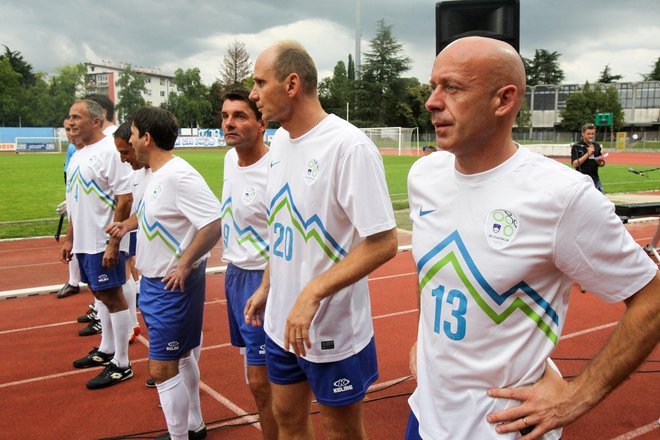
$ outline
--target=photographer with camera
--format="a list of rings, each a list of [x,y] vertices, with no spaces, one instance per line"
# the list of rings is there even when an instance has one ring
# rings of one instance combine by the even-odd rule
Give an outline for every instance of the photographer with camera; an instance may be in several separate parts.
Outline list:
[[[572,145],[571,152],[571,164],[576,170],[591,177],[595,186],[600,192],[604,193],[603,186],[598,174],[598,168],[605,166],[605,161],[601,147],[598,143],[594,142],[596,131],[594,124],[588,123],[583,125],[581,130],[582,136],[582,140]]]

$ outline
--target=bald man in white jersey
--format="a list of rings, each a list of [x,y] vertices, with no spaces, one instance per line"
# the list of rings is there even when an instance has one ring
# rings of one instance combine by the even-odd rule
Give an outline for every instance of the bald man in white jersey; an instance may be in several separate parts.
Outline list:
[[[412,410],[406,439],[560,439],[561,429],[590,410],[639,366],[656,345],[660,334],[660,283],[655,266],[625,230],[611,204],[594,186],[592,180],[554,161],[528,151],[511,140],[512,127],[525,95],[525,74],[521,58],[511,46],[495,39],[468,37],[451,43],[437,56],[431,75],[432,94],[426,103],[434,124],[439,151],[415,162],[408,177],[410,210],[413,227],[413,253],[419,276],[421,300],[418,342],[411,352],[411,366],[419,384],[409,401]],[[624,301],[628,307],[616,330],[598,355],[570,382],[563,380],[550,360],[565,322],[572,279],[607,302]]]

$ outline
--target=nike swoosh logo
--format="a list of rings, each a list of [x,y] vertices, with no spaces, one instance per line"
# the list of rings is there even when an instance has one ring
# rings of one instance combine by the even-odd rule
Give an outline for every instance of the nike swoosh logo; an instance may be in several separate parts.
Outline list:
[[[271,168],[280,163],[279,159],[278,161],[271,161],[270,166]]]
[[[436,209],[424,210],[420,207],[419,214],[420,218],[421,216],[425,216],[432,213],[436,211]]]

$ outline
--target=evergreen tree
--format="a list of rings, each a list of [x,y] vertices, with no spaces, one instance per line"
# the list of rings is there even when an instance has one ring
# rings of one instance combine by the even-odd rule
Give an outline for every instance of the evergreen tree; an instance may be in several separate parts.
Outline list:
[[[596,81],[599,83],[608,84],[621,80],[623,76],[622,75],[618,75],[612,74],[610,68],[609,64],[607,64],[604,68],[600,75],[599,79]]]
[[[364,54],[365,62],[361,70],[361,79],[357,89],[358,97],[357,109],[358,117],[363,123],[372,126],[382,126],[386,120],[390,120],[389,113],[392,110],[384,105],[385,101],[391,102],[397,98],[403,98],[404,87],[397,83],[403,73],[409,70],[411,63],[411,59],[403,54],[403,46],[393,37],[391,25],[386,25],[382,18],[378,23],[378,27],[374,38],[370,40],[370,49]]]
[[[660,57],[659,57],[653,66],[653,70],[648,74],[642,74],[643,77],[645,81],[660,81]]]
[[[565,75],[559,65],[558,59],[562,55],[557,52],[550,52],[544,49],[536,49],[533,60],[523,58],[523,62],[527,76],[527,86],[544,85],[558,85],[564,80]]]

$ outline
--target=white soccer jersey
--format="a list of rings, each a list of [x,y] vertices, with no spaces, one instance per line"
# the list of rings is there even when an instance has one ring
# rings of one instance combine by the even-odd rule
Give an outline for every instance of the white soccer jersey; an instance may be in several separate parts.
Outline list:
[[[95,254],[105,251],[109,237],[103,229],[114,221],[114,214],[117,195],[122,195],[131,193],[130,180],[131,167],[127,164],[122,163],[119,155],[111,138],[105,137],[97,143],[86,146],[75,154],[69,167],[67,191],[67,207],[71,206],[74,231],[73,253]],[[128,243],[122,240],[119,250],[128,251]]]
[[[417,267],[421,293],[421,305],[417,357],[418,386],[408,402],[420,423],[420,435],[426,439],[515,439],[519,434],[500,435],[486,419],[487,414],[520,404],[515,401],[490,398],[485,394],[489,388],[527,386],[538,380],[561,334],[566,317],[570,290],[573,280],[610,302],[623,300],[643,287],[655,276],[657,268],[630,236],[614,213],[614,205],[594,188],[591,179],[559,163],[519,147],[514,156],[493,170],[473,175],[463,175],[454,170],[454,155],[440,151],[417,161],[411,169],[408,180],[410,209],[413,228],[413,254]],[[560,438],[561,429],[545,434],[545,440]]]
[[[151,169],[146,167],[137,170],[133,170],[132,177],[132,185],[133,203],[131,207],[131,215],[135,214],[137,210],[138,205],[144,194],[147,185],[151,177]]]
[[[300,292],[309,281],[325,272],[342,259],[367,236],[392,229],[395,225],[391,204],[384,176],[382,160],[375,146],[360,130],[334,115],[329,115],[321,123],[299,138],[291,140],[288,132],[283,129],[277,131],[271,143],[270,166],[267,188],[269,204],[268,210],[271,288],[266,307],[264,328],[270,338],[283,347],[286,319]],[[368,344],[373,334],[367,281],[367,277],[323,300],[311,324],[309,332],[312,348],[307,350],[306,359],[313,362],[328,362],[342,360],[357,353]]]
[[[249,166],[243,167],[238,166],[238,156],[235,149],[231,149],[227,153],[224,160],[224,172],[222,192],[222,205],[221,214],[223,226],[223,260],[246,270],[264,270],[268,260],[268,237],[267,214],[266,184],[270,162],[270,156],[267,152],[259,161]]]
[[[80,150],[76,150],[71,157],[68,164],[66,171],[67,182],[66,183],[65,198],[67,206],[67,217],[70,224],[73,215],[77,205],[74,201],[74,193],[69,190],[71,184],[74,171],[78,165],[77,164],[77,160],[79,156],[77,153]]]
[[[145,277],[164,277],[174,269],[179,258],[192,241],[199,230],[220,217],[220,204],[200,174],[190,164],[176,156],[159,169],[153,172],[137,209],[138,225],[138,234],[136,254],[136,265]],[[208,253],[198,260],[200,261],[208,257]]]

